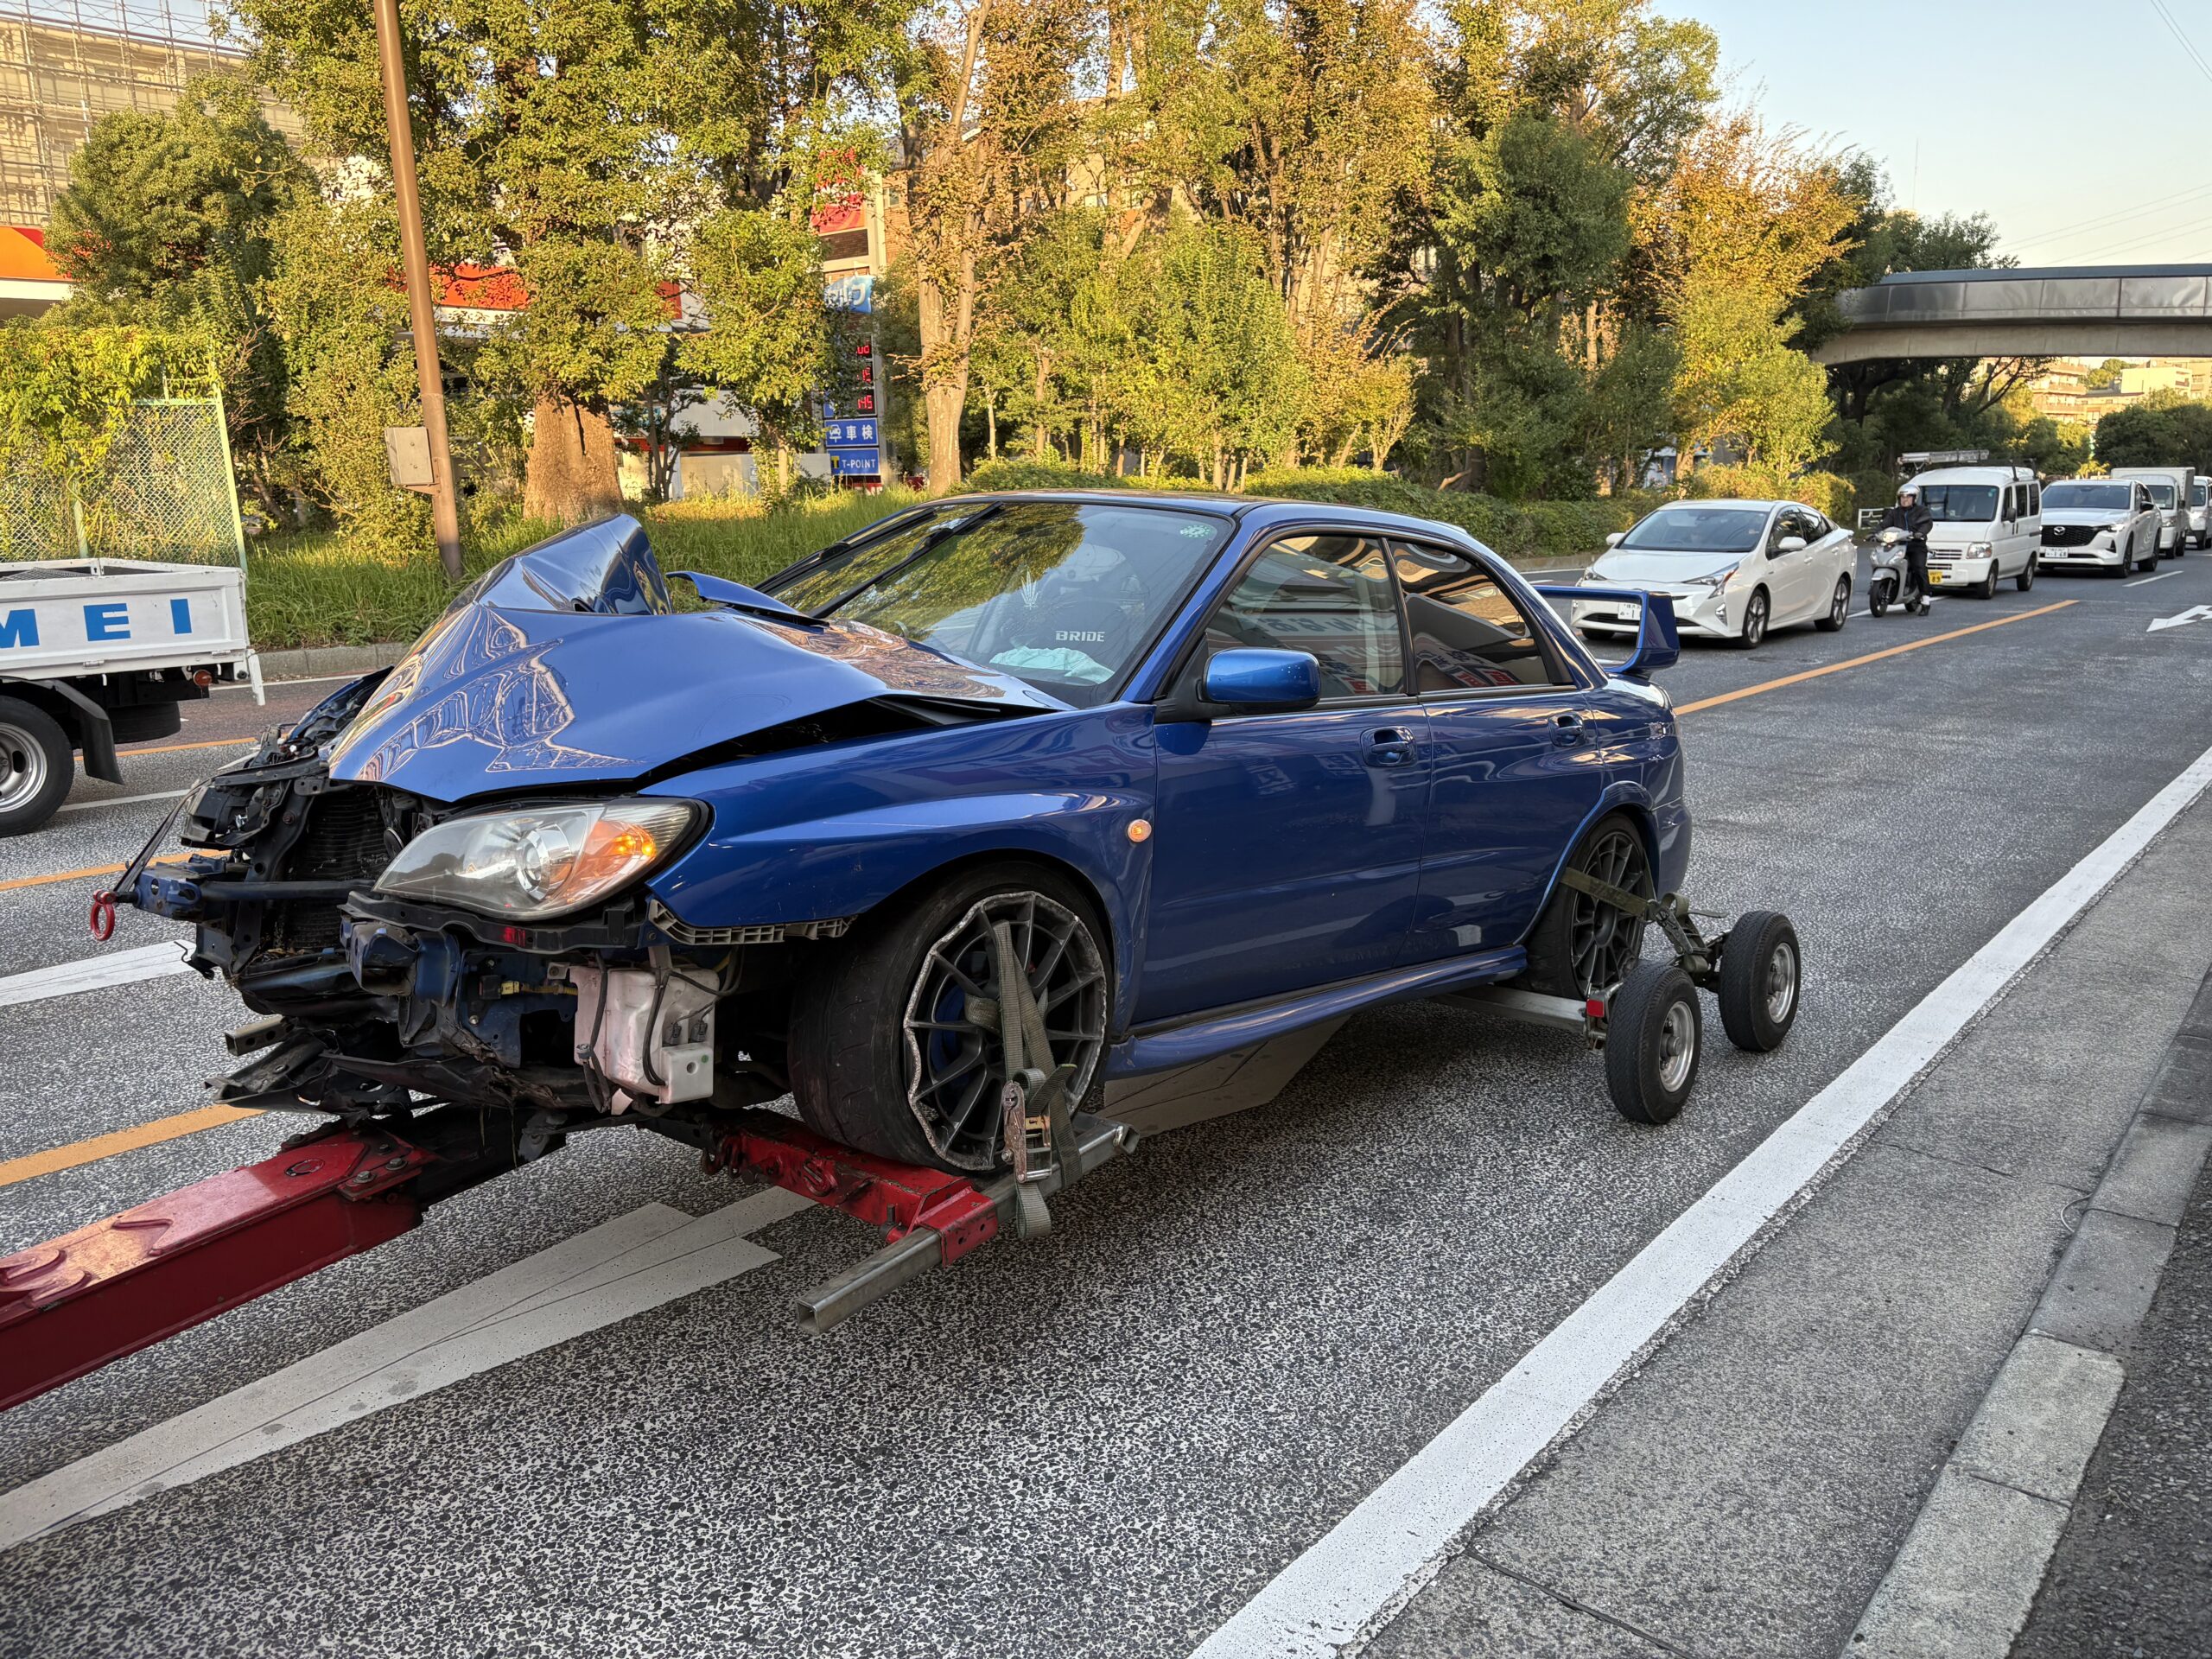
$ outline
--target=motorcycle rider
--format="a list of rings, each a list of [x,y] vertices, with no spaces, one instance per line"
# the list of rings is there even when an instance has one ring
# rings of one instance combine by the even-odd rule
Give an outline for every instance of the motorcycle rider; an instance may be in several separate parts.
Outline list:
[[[1906,591],[1901,597],[1909,610],[1916,603],[1923,613],[1933,607],[1934,600],[1928,593],[1928,536],[1935,519],[1914,486],[1908,484],[1900,491],[1897,505],[1885,512],[1880,529],[1900,529],[1908,534]]]

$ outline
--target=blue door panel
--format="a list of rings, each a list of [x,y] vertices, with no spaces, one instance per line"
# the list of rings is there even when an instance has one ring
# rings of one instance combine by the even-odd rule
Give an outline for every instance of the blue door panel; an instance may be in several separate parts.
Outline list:
[[[1566,843],[1599,800],[1609,777],[1601,721],[1582,690],[1562,690],[1554,695],[1440,701],[1430,705],[1431,824],[1420,884],[1420,912],[1412,944],[1414,961],[1515,944],[1529,927]]]
[[[1405,961],[1418,889],[1428,781],[1425,710],[1409,704],[1315,710],[1158,727],[1159,771],[1150,911],[1136,1020],[1140,1024],[1307,988],[1396,966]]]

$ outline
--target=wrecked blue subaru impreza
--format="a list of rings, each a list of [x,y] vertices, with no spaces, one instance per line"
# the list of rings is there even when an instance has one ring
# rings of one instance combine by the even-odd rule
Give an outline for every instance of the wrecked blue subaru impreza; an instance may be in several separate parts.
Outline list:
[[[1569,867],[1638,896],[1678,888],[1690,849],[1680,751],[1669,701],[1641,677],[1673,655],[1663,626],[1624,672],[1601,669],[1516,573],[1456,529],[1380,513],[1300,504],[1117,493],[964,497],[899,512],[751,588],[693,574],[698,603],[679,609],[637,523],[620,518],[568,533],[499,565],[464,594],[392,670],[356,681],[188,797],[174,822],[195,857],[131,867],[123,899],[198,926],[194,964],[226,978],[256,1013],[224,1097],[360,1120],[454,1103],[537,1140],[635,1114],[706,1135],[718,1115],[789,1093],[817,1131],[880,1156],[976,1171],[1004,1160],[1005,984],[1026,981],[1031,1051],[1088,1104],[1109,1084],[1210,1060],[1376,1003],[1511,980],[1553,995],[1590,996],[1619,983],[1641,950],[1642,919],[1559,880]]]

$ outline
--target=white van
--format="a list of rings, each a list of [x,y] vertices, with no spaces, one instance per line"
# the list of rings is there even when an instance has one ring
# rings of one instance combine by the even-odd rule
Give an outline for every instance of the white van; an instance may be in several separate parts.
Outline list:
[[[1936,467],[1917,474],[1910,481],[1935,519],[1929,536],[1929,578],[1931,587],[1962,587],[1984,598],[1993,598],[1999,581],[2011,576],[2022,592],[2033,585],[2041,529],[2041,487],[2032,468],[2020,465],[1994,464]]]
[[[2113,467],[2110,477],[2142,482],[2163,518],[2158,551],[2162,558],[2184,555],[2190,538],[2190,496],[2195,473],[2190,466]]]

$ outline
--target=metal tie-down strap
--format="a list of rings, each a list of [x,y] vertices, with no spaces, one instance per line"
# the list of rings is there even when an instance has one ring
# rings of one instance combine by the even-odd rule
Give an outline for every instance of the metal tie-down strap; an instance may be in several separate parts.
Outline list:
[[[1683,969],[1700,985],[1708,985],[1717,974],[1718,963],[1727,937],[1726,931],[1707,940],[1696,926],[1696,918],[1707,913],[1694,912],[1679,894],[1652,899],[1602,880],[1582,871],[1570,868],[1560,872],[1560,884],[1658,926],[1664,931]],[[1707,919],[1722,919],[1707,915]]]
[[[999,995],[997,1010],[1005,1065],[1001,1097],[1005,1142],[1014,1173],[1017,1235],[1039,1237],[1051,1230],[1051,1216],[1045,1199],[1045,1183],[1065,1184],[1064,1173],[1080,1167],[1070,1095],[1076,1069],[1071,1062],[1054,1065],[1043,1015],[1022,961],[1014,947],[1010,923],[1000,919],[990,925],[989,946]]]

